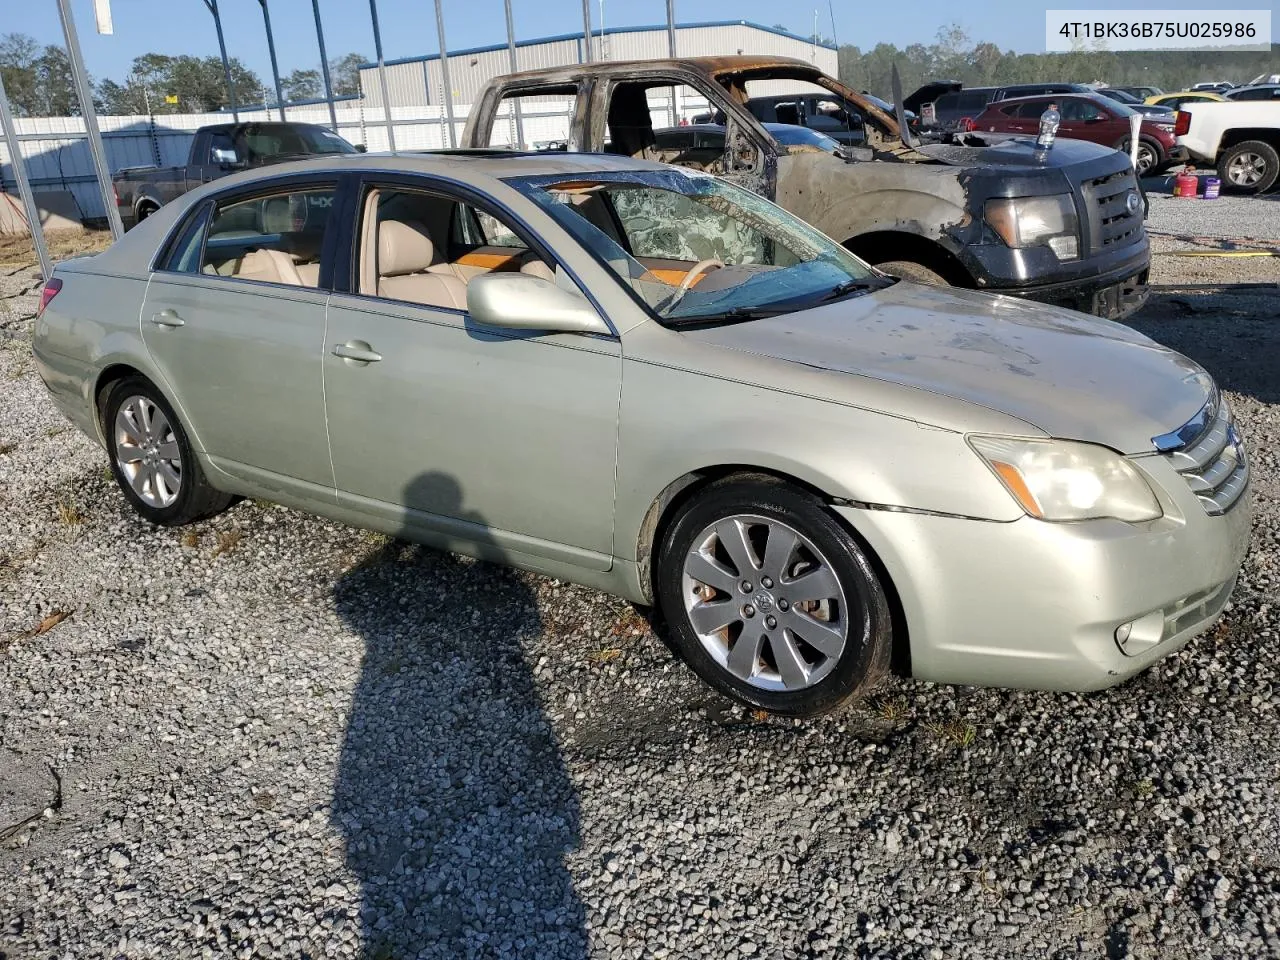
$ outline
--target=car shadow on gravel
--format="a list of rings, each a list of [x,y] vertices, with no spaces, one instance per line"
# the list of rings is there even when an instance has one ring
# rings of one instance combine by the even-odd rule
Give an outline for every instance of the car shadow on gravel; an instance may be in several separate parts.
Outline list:
[[[1228,283],[1216,290],[1161,293],[1153,296],[1146,307],[1126,322],[1142,333],[1196,361],[1208,371],[1222,388],[1235,393],[1251,396],[1263,403],[1280,403],[1280,322],[1280,301],[1274,289],[1233,289]]]
[[[522,639],[543,630],[533,592],[515,571],[393,540],[335,584],[335,609],[366,646],[334,787],[333,822],[345,839],[347,866],[359,880],[364,954],[369,958],[493,956],[543,958],[586,957],[585,916],[564,860],[579,839],[578,802],[522,650]],[[464,495],[452,477],[434,472],[417,478],[406,492],[406,502],[453,503],[449,514],[483,526],[483,517],[460,510]]]

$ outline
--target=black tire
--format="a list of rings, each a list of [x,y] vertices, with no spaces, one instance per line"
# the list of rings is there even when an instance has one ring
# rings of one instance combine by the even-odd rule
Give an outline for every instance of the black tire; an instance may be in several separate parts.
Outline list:
[[[176,526],[191,523],[223,511],[234,501],[233,497],[216,489],[209,484],[196,457],[181,423],[171,405],[159,390],[148,380],[140,376],[131,376],[116,382],[109,390],[102,408],[103,428],[111,470],[126,499],[137,513],[149,522],[164,526]],[[117,423],[121,408],[135,398],[145,398],[163,413],[179,453],[178,486],[176,498],[164,505],[149,503],[134,489],[117,448],[119,434]]]
[[[151,202],[143,202],[138,204],[136,211],[136,221],[140,223],[159,209],[157,205]]]
[[[926,266],[912,261],[899,260],[897,261],[887,261],[875,264],[876,269],[895,277],[912,282],[930,285],[943,286],[952,286],[951,282],[940,273]]]
[[[1154,176],[1168,166],[1168,158],[1164,149],[1158,140],[1148,136],[1140,135],[1139,154],[1139,162],[1135,172],[1139,178],[1143,177]],[[1127,136],[1115,148],[1126,154],[1129,153],[1130,141]]]
[[[1239,143],[1227,149],[1218,160],[1217,171],[1223,188],[1238,193],[1250,194],[1263,193],[1273,186],[1280,175],[1280,156],[1275,147],[1264,141],[1251,140]],[[1251,164],[1245,161],[1250,157],[1255,158]]]
[[[656,557],[655,590],[665,632],[672,646],[701,678],[717,690],[748,706],[787,716],[809,716],[829,711],[874,685],[888,671],[893,643],[891,610],[875,567],[855,539],[814,495],[766,475],[740,475],[713,482],[685,503],[665,527]],[[822,659],[826,672],[812,684],[798,689],[765,689],[733,673],[715,658],[695,629],[685,603],[685,591],[711,590],[707,587],[688,588],[684,564],[697,540],[714,523],[740,515],[750,515],[785,524],[814,545],[840,585],[845,609],[839,612],[847,633],[841,653]],[[775,609],[784,618],[786,585],[761,579],[759,588],[747,596],[758,601],[766,589],[774,591],[760,611]],[[767,634],[754,661],[766,673],[773,656],[773,633]],[[732,651],[748,629],[745,619],[736,639],[727,639],[734,627],[725,627],[725,651]],[[787,630],[787,641],[820,658],[819,652],[805,644],[796,644],[796,634]],[[744,596],[722,597],[717,592],[717,599],[727,599],[736,605]],[[760,635],[764,622],[753,620],[752,625]]]

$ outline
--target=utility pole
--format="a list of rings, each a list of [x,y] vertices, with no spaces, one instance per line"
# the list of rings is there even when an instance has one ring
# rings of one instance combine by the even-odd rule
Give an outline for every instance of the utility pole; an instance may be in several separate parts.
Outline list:
[[[666,0],[668,45],[668,52],[669,58],[674,60],[677,55],[674,0]],[[671,118],[672,126],[679,125],[680,103],[678,88],[673,85],[671,100]]]
[[[76,89],[98,184],[108,223],[114,239],[118,240],[124,233],[123,225],[115,199],[115,195],[101,135],[98,125],[88,78],[71,11],[69,0],[58,0],[58,7],[74,82]]]
[[[0,73],[0,123],[10,156],[11,163],[43,278],[47,281],[52,276],[52,265],[45,240],[40,216],[25,169],[25,160],[20,150],[20,145],[4,85],[2,73]]]
[[[371,18],[374,39],[384,116],[390,151],[394,153],[396,149],[393,124],[380,31],[376,4],[376,0],[370,0]]]
[[[518,72],[516,47],[513,23],[511,0],[504,0],[510,69],[512,73]],[[524,137],[521,112],[518,97],[512,97],[510,101],[510,107],[513,112],[516,131],[517,149],[525,149]]]
[[[330,71],[324,38],[319,6],[319,0],[312,0],[313,11],[317,34],[324,88],[332,127],[336,134],[338,128]]]
[[[584,62],[591,62],[593,58],[591,46],[591,23],[590,0],[582,0],[583,17],[584,27],[584,46],[583,50]]]
[[[277,102],[280,121],[286,120],[284,99],[283,95],[268,6],[268,0],[258,0],[262,9]]]
[[[453,90],[450,77],[441,0],[435,0],[435,9],[440,55],[440,62],[443,90],[443,105],[448,125],[448,131],[447,146],[451,148],[456,147],[456,135],[454,127],[453,100]]]
[[[228,95],[229,105],[235,123],[239,122],[236,91],[230,67],[218,5],[218,0],[203,0],[213,17],[224,71],[224,77]]]

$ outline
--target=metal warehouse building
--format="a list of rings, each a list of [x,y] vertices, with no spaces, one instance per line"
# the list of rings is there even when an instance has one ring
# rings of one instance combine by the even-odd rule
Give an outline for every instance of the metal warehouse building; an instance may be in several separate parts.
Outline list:
[[[676,55],[693,56],[748,54],[787,56],[812,62],[832,76],[838,73],[837,48],[745,20],[681,24],[676,25]],[[443,90],[439,54],[385,62],[389,100],[394,108],[443,103]],[[493,77],[510,72],[510,57],[507,45],[502,44],[448,52],[454,104],[472,104],[484,84]],[[590,38],[591,60],[622,60],[667,58],[668,41],[666,24],[593,31]],[[583,32],[517,42],[516,57],[519,70],[569,65],[586,61]],[[376,64],[363,64],[359,74],[365,106],[381,107],[382,99]]]

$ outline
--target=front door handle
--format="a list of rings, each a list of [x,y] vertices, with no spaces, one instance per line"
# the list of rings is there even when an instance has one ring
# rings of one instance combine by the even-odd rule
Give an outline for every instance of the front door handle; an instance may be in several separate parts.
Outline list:
[[[151,321],[154,325],[165,327],[182,327],[185,322],[174,310],[165,308],[152,316]]]
[[[382,359],[382,355],[373,350],[368,342],[353,340],[335,346],[332,351],[333,355],[342,359],[350,365],[363,365],[373,362],[377,362]]]

